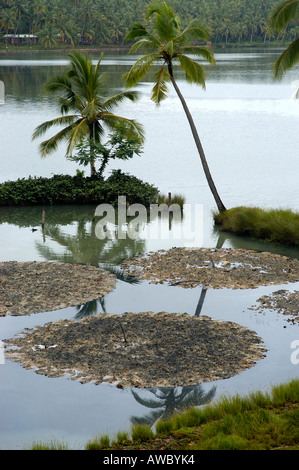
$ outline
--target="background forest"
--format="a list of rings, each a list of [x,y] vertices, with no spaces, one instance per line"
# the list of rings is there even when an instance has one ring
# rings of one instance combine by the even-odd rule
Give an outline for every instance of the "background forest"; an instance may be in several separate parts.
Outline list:
[[[5,34],[29,34],[36,35],[38,39],[38,45],[48,48],[56,47],[60,44],[100,46],[122,46],[129,29],[134,22],[143,21],[148,0],[0,0],[0,41],[5,45]],[[281,41],[289,41],[298,36],[299,26],[295,24],[290,26],[281,34],[274,33],[268,25],[267,19],[272,8],[280,2],[276,0],[172,0],[168,2],[180,15],[186,25],[192,18],[199,17],[211,33],[211,43],[216,44],[244,44],[265,43]]]

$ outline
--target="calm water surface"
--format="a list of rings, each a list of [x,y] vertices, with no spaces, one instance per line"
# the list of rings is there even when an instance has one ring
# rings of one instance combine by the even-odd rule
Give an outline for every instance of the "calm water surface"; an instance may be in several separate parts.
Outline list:
[[[178,80],[195,120],[217,188],[227,208],[242,204],[299,209],[298,177],[299,171],[298,147],[299,103],[292,99],[295,92],[295,81],[299,79],[298,68],[289,73],[282,82],[274,82],[271,73],[271,64],[279,52],[263,50],[241,51],[216,53],[217,67],[207,67],[207,85],[205,91]],[[239,247],[271,251],[299,257],[298,251],[274,247],[218,233],[213,228],[211,213],[215,206],[206,183],[190,132],[179,102],[172,90],[168,99],[157,108],[150,99],[151,84],[146,81],[137,87],[142,93],[139,103],[123,105],[118,113],[141,121],[147,132],[143,155],[126,162],[114,162],[107,170],[107,174],[116,167],[156,185],[162,192],[183,193],[191,206],[198,204],[203,206],[202,232],[192,239],[174,238],[173,231],[163,239],[152,239],[146,235],[135,241],[101,241],[95,236],[91,222],[95,207],[90,206],[46,208],[46,230],[44,234],[40,230],[41,208],[0,208],[0,261],[55,260],[103,265],[110,264],[119,265],[124,258],[149,251],[174,246]],[[61,439],[80,449],[94,434],[128,429],[134,420],[149,414],[150,410],[136,401],[131,389],[119,390],[107,385],[81,384],[66,378],[48,379],[5,359],[5,364],[0,365],[0,449],[22,449],[34,440]],[[42,160],[38,153],[38,142],[31,143],[32,130],[40,123],[59,115],[54,99],[43,93],[43,84],[51,74],[62,71],[67,63],[67,56],[24,54],[18,56],[0,56],[0,78],[5,84],[5,103],[0,106],[0,182],[30,176],[50,176],[54,174],[75,174],[77,166],[64,158],[64,148],[59,148],[55,155]],[[214,398],[224,394],[264,389],[298,375],[298,367],[290,362],[292,340],[299,339],[299,329],[273,312],[259,314],[249,309],[260,296],[281,288],[298,289],[298,285],[274,286],[244,291],[208,290],[202,312],[214,318],[235,321],[256,331],[268,349],[267,357],[248,370],[228,380],[197,385],[206,393],[213,390]],[[201,294],[201,288],[189,290],[165,286],[156,286],[143,282],[134,286],[119,280],[115,291],[105,297],[105,302],[94,302],[97,314],[104,311],[118,314],[127,311],[162,310],[194,314]],[[0,318],[0,339],[11,337],[26,328],[63,318],[80,319],[83,305],[54,312],[46,312],[21,318]],[[111,95],[122,88],[122,76],[134,61],[135,57],[104,55],[103,68],[111,73]],[[145,403],[152,395],[148,390],[137,390]]]

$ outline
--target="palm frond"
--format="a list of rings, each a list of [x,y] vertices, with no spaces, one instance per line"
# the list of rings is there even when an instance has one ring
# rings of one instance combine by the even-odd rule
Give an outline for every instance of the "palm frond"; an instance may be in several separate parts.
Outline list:
[[[278,31],[282,31],[290,22],[294,21],[298,21],[299,17],[299,0],[289,0],[278,4],[271,13],[269,17],[269,21],[270,25],[274,30]]]
[[[142,125],[138,121],[131,119],[126,118],[110,113],[101,113],[101,119],[108,128],[108,129],[113,131],[117,127],[121,126],[126,129],[126,137],[131,138],[138,138],[142,144],[145,138],[144,129]]]
[[[58,75],[53,77],[47,82],[46,87],[46,91],[47,91],[56,95],[60,104],[61,109],[61,113],[67,113],[70,109],[77,110],[84,104],[81,97],[79,93],[75,93],[74,89],[71,82],[68,77],[62,75]]]
[[[78,136],[78,130],[77,128],[81,126],[84,120],[80,119],[66,127],[50,138],[40,144],[39,149],[42,157],[45,157],[50,154],[57,150],[59,144],[64,141],[68,141],[69,143],[68,147],[67,154],[69,154],[70,145],[70,141],[72,141],[72,145],[71,148],[73,148],[74,142],[74,135]]]
[[[159,104],[162,100],[166,99],[168,91],[167,82],[170,81],[170,77],[168,72],[166,68],[164,63],[163,66],[156,72],[155,77],[155,84],[152,90],[152,95],[151,99],[157,104]]]
[[[202,40],[207,41],[209,38],[209,32],[197,21],[199,20],[194,20],[177,36],[176,40],[182,44],[189,44],[197,40]]]
[[[97,121],[96,120],[99,113],[98,107],[94,99],[85,106],[81,113],[87,120],[89,122]]]
[[[275,78],[282,78],[286,71],[290,69],[299,63],[299,38],[292,42],[282,54],[276,60],[273,65],[273,71]]]
[[[54,126],[64,125],[68,125],[73,123],[74,121],[78,119],[78,115],[69,115],[67,116],[62,116],[45,122],[36,127],[32,136],[32,140],[34,140],[38,138],[44,134],[51,128]]]
[[[128,54],[132,54],[137,52],[140,50],[148,51],[152,51],[159,48],[160,46],[160,42],[152,34],[152,37],[149,37],[138,40],[137,42],[133,44],[129,50]]]
[[[66,156],[71,155],[73,150],[80,141],[84,138],[85,138],[89,130],[86,119],[82,119],[75,123],[72,127],[67,134],[68,145],[67,147]]]
[[[209,63],[214,65],[216,63],[213,52],[206,47],[204,46],[184,46],[180,48],[180,52],[186,54],[194,55],[198,57],[201,57],[209,62]]]
[[[171,40],[164,45],[163,46],[163,51],[167,53],[168,57],[172,58],[174,54],[174,42],[175,41]]]
[[[155,52],[155,53],[148,54],[144,56],[137,60],[128,73],[124,74],[124,77],[126,81],[126,85],[129,87],[133,86],[139,82],[146,74],[150,69],[155,61],[157,61],[160,57],[159,53]]]
[[[104,53],[101,53],[100,57],[96,65],[94,74],[97,75],[99,74],[99,71],[101,63]]]
[[[137,101],[140,97],[140,93],[137,91],[124,91],[126,92],[119,93],[107,99],[103,102],[101,108],[107,111],[112,111],[112,109],[121,103],[125,100],[128,99],[133,102]]]
[[[179,53],[177,57],[180,63],[182,69],[184,70],[185,74],[186,81],[190,83],[195,83],[201,85],[204,90],[205,88],[205,71],[204,67],[197,62],[193,60],[189,57]]]
[[[69,55],[71,68],[70,69],[68,75],[70,79],[77,81],[82,85],[88,83],[90,76],[90,72],[92,68],[92,61],[90,57],[82,54],[78,52],[74,52]]]
[[[178,34],[180,27],[180,20],[179,16],[175,13],[173,9],[164,2],[154,2],[149,5],[147,12],[147,19],[154,15],[153,27],[159,38],[161,42],[167,42],[173,40]]]
[[[102,54],[95,68],[93,66],[91,58],[76,52],[68,56],[71,58],[71,65],[72,67],[68,73],[68,76],[71,81],[73,91],[74,91],[88,102],[92,101],[96,96],[100,97],[107,93],[107,86],[110,79],[110,75],[106,73],[100,73],[100,67]]]
[[[126,37],[126,40],[129,41],[136,39],[138,39],[143,38],[148,36],[148,32],[144,25],[140,23],[136,23],[134,24],[133,24],[129,32]]]

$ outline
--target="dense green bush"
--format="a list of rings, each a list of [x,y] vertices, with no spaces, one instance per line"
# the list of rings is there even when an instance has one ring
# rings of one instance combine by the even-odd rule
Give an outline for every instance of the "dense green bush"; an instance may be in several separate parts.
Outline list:
[[[51,178],[39,177],[30,177],[27,179],[19,179],[16,181],[10,181],[0,184],[0,206],[48,205],[57,204],[99,204],[105,202],[114,205],[118,203],[118,196],[126,196],[128,202],[132,204],[137,202],[146,206],[157,201],[158,189],[151,185],[133,176],[123,173],[119,170],[114,170],[110,176],[106,180],[96,177],[84,177],[80,172],[77,176],[59,175],[55,175]]]

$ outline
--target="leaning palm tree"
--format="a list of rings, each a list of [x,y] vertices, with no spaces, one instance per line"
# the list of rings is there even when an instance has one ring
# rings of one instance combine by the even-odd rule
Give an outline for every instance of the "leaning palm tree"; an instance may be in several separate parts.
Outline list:
[[[281,3],[279,3],[273,10],[269,18],[270,25],[273,30],[280,32],[291,23],[294,22],[299,21],[299,0],[288,0]],[[273,70],[275,78],[280,78],[290,69],[297,64],[299,64],[299,38],[296,38],[278,58],[273,65]]]
[[[36,128],[33,134],[33,139],[38,138],[54,126],[59,126],[63,127],[58,133],[40,144],[40,150],[41,156],[46,156],[55,151],[61,142],[66,141],[67,145],[66,156],[71,156],[73,149],[86,139],[92,144],[99,143],[106,129],[110,131],[121,125],[128,137],[137,137],[142,143],[144,139],[142,126],[138,122],[113,114],[112,110],[126,99],[134,101],[138,98],[138,93],[134,91],[126,91],[107,98],[107,87],[109,79],[108,75],[100,71],[100,66],[103,53],[94,68],[90,57],[77,53],[71,53],[70,58],[70,69],[64,74],[56,76],[50,79],[46,86],[47,91],[55,94],[59,103],[62,116],[43,123]],[[96,175],[94,149],[96,145],[90,145],[90,161],[91,175]]]
[[[181,102],[190,126],[200,157],[208,184],[213,195],[219,211],[223,212],[225,207],[219,196],[210,172],[202,145],[197,132],[191,113],[175,79],[174,64],[178,63],[185,73],[185,77],[188,82],[199,84],[205,89],[205,72],[204,67],[188,55],[205,58],[212,65],[215,61],[212,52],[204,46],[198,45],[192,45],[195,41],[208,39],[208,32],[195,20],[182,30],[180,24],[180,17],[165,2],[148,4],[147,19],[153,19],[152,23],[148,28],[141,23],[137,23],[132,26],[126,40],[137,40],[130,49],[129,54],[143,49],[147,54],[137,60],[125,77],[128,88],[133,86],[141,80],[154,65],[161,64],[155,74],[155,81],[151,98],[157,104],[167,97],[168,88],[166,83],[171,82]]]

